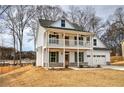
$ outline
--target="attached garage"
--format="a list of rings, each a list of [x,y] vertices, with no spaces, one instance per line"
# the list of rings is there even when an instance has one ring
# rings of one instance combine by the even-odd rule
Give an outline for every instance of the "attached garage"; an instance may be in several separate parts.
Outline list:
[[[93,54],[92,53],[91,51],[88,51],[85,53],[86,57],[85,60],[86,62],[88,62],[88,64],[92,66],[93,65],[93,66],[97,66],[97,65],[107,65],[110,62],[110,51],[108,49],[105,48],[95,48],[93,49]],[[93,56],[92,56],[93,55]]]
[[[106,63],[106,55],[93,55],[93,60],[94,64],[99,65],[105,65]]]
[[[110,51],[106,48],[94,48],[93,53],[93,61],[94,65],[106,65],[109,61],[110,63]]]

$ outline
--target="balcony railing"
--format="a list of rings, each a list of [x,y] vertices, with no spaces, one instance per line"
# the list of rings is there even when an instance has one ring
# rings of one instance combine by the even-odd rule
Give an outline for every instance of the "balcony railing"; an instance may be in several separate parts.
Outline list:
[[[48,45],[48,46],[55,47],[65,47],[63,46],[68,47],[80,47],[84,48],[82,47],[89,48],[91,47],[91,42],[89,41],[84,41],[80,40],[76,41],[78,40],[64,39],[59,39],[49,38]]]

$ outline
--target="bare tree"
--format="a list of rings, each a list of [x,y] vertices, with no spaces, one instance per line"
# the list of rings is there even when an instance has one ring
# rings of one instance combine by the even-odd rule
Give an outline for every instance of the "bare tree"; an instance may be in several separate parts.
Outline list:
[[[13,6],[10,10],[6,11],[6,15],[8,18],[9,19],[5,21],[7,21],[7,25],[8,27],[12,32],[13,37],[14,41],[14,46],[16,42],[15,40],[17,37],[19,44],[19,49],[20,47],[19,51],[20,50],[19,54],[20,52],[19,57],[20,61],[19,62],[21,66],[21,58],[22,54],[21,56],[22,52],[23,44],[24,31],[29,28],[28,27],[29,22],[33,17],[35,15],[34,8],[33,6],[24,6],[20,5],[22,6]]]
[[[91,32],[94,32],[98,34],[101,30],[103,30],[104,25],[101,21],[101,18],[100,18],[95,15],[95,11],[94,8],[88,6],[88,7],[81,8],[81,5],[80,7],[78,6],[70,6],[69,9],[68,13],[67,13],[69,18],[67,19],[70,19],[71,22],[76,23],[83,28],[83,30]]]
[[[68,16],[70,21],[74,23],[77,22],[77,14],[76,13],[80,11],[79,7],[75,6],[69,6]]]
[[[58,18],[62,16],[63,12],[60,6],[53,6],[45,5],[43,6],[37,6],[37,14],[39,19],[43,19],[56,21]]]
[[[11,6],[8,5],[0,5],[0,16]]]
[[[4,17],[6,28],[10,30],[9,33],[12,37],[13,39],[14,55],[13,58],[14,64],[15,64],[16,50],[15,51],[16,47],[17,45],[18,47],[18,44],[17,41],[18,43],[17,38],[17,34],[16,33],[17,29],[15,24],[16,20],[16,17],[14,15],[15,10],[15,6],[13,6],[9,8],[5,13]]]
[[[29,42],[33,40],[34,44],[34,51],[36,51],[36,33],[38,29],[39,24],[38,24],[37,20],[31,20],[30,24],[29,22],[30,32],[26,34],[31,37],[29,38],[28,42],[29,40]]]
[[[105,45],[107,45],[113,50],[114,54],[118,54],[121,55],[121,43],[120,43],[124,38],[124,9],[120,7],[121,8],[117,8],[114,13],[110,16],[107,22],[106,29],[106,31],[102,36],[103,41],[107,44]]]

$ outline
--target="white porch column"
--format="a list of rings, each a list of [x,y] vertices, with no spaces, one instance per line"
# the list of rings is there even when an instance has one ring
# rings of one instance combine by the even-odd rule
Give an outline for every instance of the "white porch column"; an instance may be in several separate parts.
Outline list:
[[[93,34],[91,37],[91,49],[92,47],[91,52],[91,63],[92,61],[91,65],[93,66],[93,61],[94,59],[93,54],[94,56],[93,51]]]
[[[49,32],[47,32],[47,53],[48,59],[47,57],[48,61],[47,59],[48,65],[49,68]]]
[[[79,35],[77,33],[77,65],[79,68]]]
[[[45,36],[46,34],[46,39],[45,44],[47,48],[49,44],[48,45],[49,39],[49,35],[47,31],[46,33]]]
[[[77,49],[77,65],[79,68],[79,49]]]
[[[47,59],[48,65],[49,68],[49,48],[47,48],[47,52],[48,58],[47,57],[48,61]]]
[[[65,32],[63,35],[63,67],[65,67]]]
[[[63,50],[63,67],[65,67],[65,47]]]
[[[44,48],[42,48],[42,65],[44,68]]]

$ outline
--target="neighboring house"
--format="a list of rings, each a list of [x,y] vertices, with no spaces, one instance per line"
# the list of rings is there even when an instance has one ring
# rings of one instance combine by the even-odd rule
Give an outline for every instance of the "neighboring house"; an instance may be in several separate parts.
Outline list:
[[[22,59],[36,59],[35,55],[36,55],[34,51],[22,51]],[[18,54],[19,54],[19,53],[18,52]],[[19,57],[19,56],[18,55],[18,57]]]
[[[0,46],[0,60],[4,60],[13,59],[14,53],[14,48],[10,47],[4,47]]]
[[[44,20],[39,20],[40,26],[39,25],[39,30],[37,33],[37,39],[36,43],[37,53],[36,62],[36,66],[51,67],[65,67],[65,65],[73,66],[78,67],[81,65],[86,64],[86,62],[89,66],[106,65],[107,65],[108,62],[110,62],[110,52],[108,49],[94,33],[83,31],[83,28],[82,28],[76,24],[70,22],[66,19],[64,18],[60,18],[60,19],[56,21]]]

